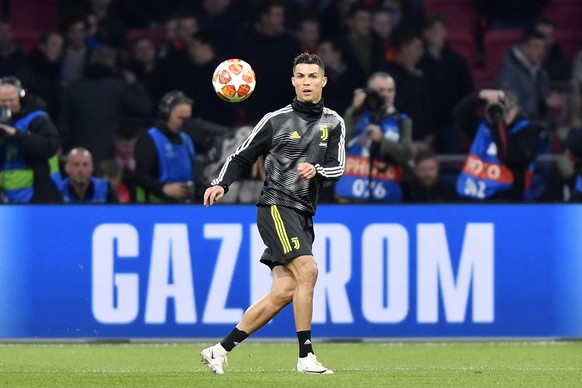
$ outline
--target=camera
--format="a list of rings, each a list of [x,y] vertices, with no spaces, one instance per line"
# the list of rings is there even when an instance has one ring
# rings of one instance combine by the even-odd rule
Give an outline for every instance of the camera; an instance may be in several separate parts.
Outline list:
[[[3,124],[9,124],[12,116],[12,112],[9,106],[0,106],[0,123]]]
[[[518,106],[518,97],[514,92],[509,90],[505,90],[504,93],[505,97],[501,100],[495,103],[490,103],[485,106],[485,116],[488,121],[494,123],[498,123],[502,121],[507,113],[513,109],[514,107]]]
[[[485,115],[488,121],[493,123],[497,123],[502,121],[504,117],[508,110],[505,104],[501,103],[494,103],[488,104],[485,108]]]
[[[384,98],[378,91],[370,89],[366,91],[366,96],[363,102],[363,108],[375,116],[381,117],[384,113],[386,109],[386,104]]]

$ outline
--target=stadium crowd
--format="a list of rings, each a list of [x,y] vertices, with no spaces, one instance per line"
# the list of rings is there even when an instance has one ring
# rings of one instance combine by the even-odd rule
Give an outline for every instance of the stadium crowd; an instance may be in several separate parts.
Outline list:
[[[347,182],[355,182],[351,188],[324,185],[323,202],[421,202],[498,201],[565,202],[579,200],[582,186],[582,30],[556,18],[560,0],[449,0],[464,16],[439,8],[439,0],[62,0],[26,1],[27,12],[43,12],[33,4],[50,4],[42,32],[20,15],[25,2],[5,1],[0,19],[0,106],[10,108],[0,110],[0,170],[1,202],[127,203],[148,201],[142,186],[149,186],[158,202],[200,202],[202,193],[225,159],[263,115],[293,101],[289,65],[300,52],[317,53],[325,63],[328,82],[323,93],[326,107],[341,113],[347,125]],[[210,81],[215,67],[226,58],[242,58],[254,67],[258,84],[250,99],[238,104],[226,103],[216,96]],[[182,149],[192,142],[194,151],[184,151],[192,178],[176,189],[164,189],[163,175],[173,171],[151,161],[157,147],[177,145]],[[230,194],[229,202],[255,202],[264,174],[260,160]],[[44,187],[52,182],[63,195],[62,201]],[[360,180],[364,188],[356,195],[349,194]],[[180,101],[167,101],[170,93],[179,93]],[[501,44],[494,45],[493,36],[506,36]],[[188,113],[183,117],[173,117],[174,110]],[[25,170],[35,175],[27,184]],[[28,184],[35,194],[22,189]]]

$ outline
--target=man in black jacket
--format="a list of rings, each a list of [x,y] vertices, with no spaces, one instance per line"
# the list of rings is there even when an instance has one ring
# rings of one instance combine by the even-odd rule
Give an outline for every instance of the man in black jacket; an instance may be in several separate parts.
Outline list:
[[[62,197],[57,188],[61,180],[57,155],[60,144],[60,139],[56,128],[46,111],[46,104],[34,96],[27,96],[19,79],[12,76],[0,78],[0,193],[8,203],[62,203]]]

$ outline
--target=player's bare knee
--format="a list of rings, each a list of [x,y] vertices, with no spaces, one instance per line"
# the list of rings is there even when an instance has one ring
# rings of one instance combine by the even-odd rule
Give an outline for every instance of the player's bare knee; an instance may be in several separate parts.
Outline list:
[[[318,269],[314,262],[312,263],[306,263],[300,267],[300,275],[298,281],[303,284],[306,285],[314,286],[318,277]]]
[[[279,306],[285,306],[291,302],[293,298],[295,288],[294,285],[289,284],[288,286],[284,287],[279,287],[271,291],[271,296],[273,303]]]

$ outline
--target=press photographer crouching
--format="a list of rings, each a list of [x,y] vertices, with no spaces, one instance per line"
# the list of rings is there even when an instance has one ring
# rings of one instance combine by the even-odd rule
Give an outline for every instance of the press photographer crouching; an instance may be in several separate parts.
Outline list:
[[[397,112],[394,106],[396,91],[394,81],[390,75],[384,72],[376,72],[369,77],[367,91],[360,89],[355,90],[352,105],[345,111],[344,118],[346,126],[346,165],[343,177],[336,185],[335,191],[339,201],[365,201],[396,202],[401,200],[402,196],[403,166],[412,157],[412,121],[407,115]]]
[[[536,157],[538,126],[530,122],[521,112],[515,94],[509,91],[484,89],[463,99],[455,108],[453,114],[459,126],[472,140],[470,150],[457,181],[457,191],[459,195],[468,199],[481,200],[523,201],[527,198],[533,172],[533,164]],[[478,108],[483,108],[483,114],[478,114]]]
[[[57,155],[60,144],[60,139],[56,128],[45,109],[46,104],[40,99],[34,96],[28,96],[19,79],[15,77],[2,77],[0,81],[0,193],[4,202],[11,203],[63,203],[62,196],[57,188],[61,180]]]

